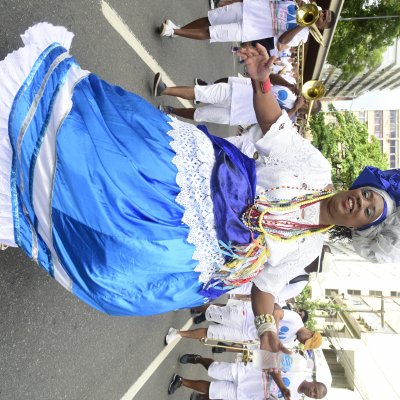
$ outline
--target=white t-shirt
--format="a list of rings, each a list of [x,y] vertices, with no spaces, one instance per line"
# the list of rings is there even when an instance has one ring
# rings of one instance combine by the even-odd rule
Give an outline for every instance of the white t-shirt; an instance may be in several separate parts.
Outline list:
[[[258,123],[253,104],[253,91],[250,78],[240,77],[229,77],[228,83],[231,85],[231,90],[230,125],[234,126],[237,125],[249,125]],[[290,109],[294,106],[297,96],[286,87],[278,85],[272,85],[271,91],[275,96],[281,108]],[[287,75],[282,77],[290,83],[296,83],[295,79]]]
[[[230,120],[230,126],[241,125],[250,125],[258,122],[257,120],[253,104],[253,91],[250,78],[240,77],[229,77],[228,82],[231,86],[231,97]]]
[[[266,381],[267,377],[266,373],[261,370],[253,368],[250,362],[246,367],[243,363],[239,363],[238,368],[237,396],[237,400],[264,400],[266,397],[266,387],[267,389]]]
[[[297,400],[301,399],[302,395],[298,392],[298,388],[303,381],[305,380],[306,376],[306,372],[289,372],[283,373],[282,371],[282,379],[286,387],[290,390],[291,396],[291,400]],[[272,381],[270,388],[270,392],[275,395],[278,399],[283,399],[283,396],[277,385]]]
[[[275,96],[278,102],[281,109],[284,109],[289,110],[293,108],[295,103],[297,99],[297,96],[290,90],[287,87],[279,85],[272,85],[271,91]]]
[[[296,4],[292,1],[283,1],[255,0],[243,0],[243,14],[242,37],[242,42],[247,42],[272,37],[277,41],[280,36],[285,32],[297,26],[296,19]],[[306,43],[309,33],[309,28],[304,28],[300,33],[293,38],[289,45],[294,47],[298,45],[302,39]]]
[[[290,310],[283,309],[284,314],[283,317],[279,324],[279,330],[278,334],[279,338],[284,345],[290,348],[294,347],[294,343],[296,339],[296,334],[298,330],[304,327],[304,325],[300,316],[297,312]]]

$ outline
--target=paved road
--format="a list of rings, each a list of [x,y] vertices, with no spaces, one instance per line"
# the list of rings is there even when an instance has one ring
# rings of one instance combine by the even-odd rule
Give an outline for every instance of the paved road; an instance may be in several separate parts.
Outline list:
[[[177,362],[179,354],[193,350],[208,353],[201,345],[182,341],[166,356],[163,341],[164,336],[170,326],[181,327],[189,320],[189,312],[181,311],[147,318],[111,318],[90,309],[67,292],[17,249],[8,249],[0,255],[0,400],[56,400],[61,399],[76,400],[93,399],[100,400],[121,399],[132,385],[137,384],[140,389],[134,398],[140,400],[167,398],[166,388],[173,371],[183,371],[190,376],[205,376],[200,367],[183,369]],[[0,0],[0,58],[21,45],[19,35],[29,26],[42,20],[64,25],[76,34],[71,51],[83,67],[101,75],[104,79],[133,91],[151,100],[150,88],[154,72],[121,36],[104,16],[105,4],[94,0]],[[211,81],[235,72],[236,65],[227,45],[214,45],[177,38],[160,40],[155,29],[166,16],[181,23],[206,15],[208,8],[207,0],[108,0],[108,5],[112,7],[147,51],[176,84],[191,85],[195,75]],[[155,359],[161,364],[148,371],[148,379],[138,380]],[[182,388],[173,398],[188,399],[191,391]],[[222,135],[228,135],[230,130],[211,127],[212,131]],[[180,105],[175,99],[171,104]]]

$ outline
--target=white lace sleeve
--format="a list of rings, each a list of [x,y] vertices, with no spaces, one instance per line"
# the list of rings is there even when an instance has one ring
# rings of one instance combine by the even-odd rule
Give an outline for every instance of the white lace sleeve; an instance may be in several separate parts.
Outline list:
[[[290,186],[297,187],[310,192],[310,189],[321,190],[331,183],[331,167],[329,163],[321,153],[309,141],[300,136],[285,112],[282,115],[278,120],[271,128],[255,145],[260,156],[257,165],[257,185],[260,190],[264,190],[275,187]],[[292,198],[300,193],[286,193],[281,196],[291,196],[283,198]]]

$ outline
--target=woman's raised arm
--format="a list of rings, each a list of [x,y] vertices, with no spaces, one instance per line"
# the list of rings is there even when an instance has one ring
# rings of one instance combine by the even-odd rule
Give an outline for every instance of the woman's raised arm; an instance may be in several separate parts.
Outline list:
[[[263,133],[266,133],[270,128],[278,119],[281,116],[282,112],[276,99],[270,90],[271,83],[270,83],[269,77],[275,57],[270,58],[265,47],[257,43],[255,47],[242,48],[236,52],[237,56],[241,58],[246,63],[248,75],[251,77],[254,93],[253,100],[254,108],[258,123],[261,128]]]

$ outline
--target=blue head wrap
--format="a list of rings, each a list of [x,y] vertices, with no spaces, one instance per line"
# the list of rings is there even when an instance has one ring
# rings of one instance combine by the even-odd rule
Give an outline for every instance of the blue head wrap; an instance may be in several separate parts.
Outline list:
[[[397,208],[400,204],[400,169],[394,169],[383,171],[375,167],[367,166],[360,174],[352,185],[350,189],[356,189],[362,187],[369,186],[386,192],[394,202]],[[386,200],[384,198],[384,209],[380,217],[372,223],[359,228],[360,231],[379,224],[387,217],[388,211],[388,205]]]

